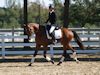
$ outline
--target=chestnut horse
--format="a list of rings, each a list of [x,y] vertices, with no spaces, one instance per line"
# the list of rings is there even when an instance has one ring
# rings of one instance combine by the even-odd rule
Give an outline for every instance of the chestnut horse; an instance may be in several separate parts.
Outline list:
[[[29,24],[25,26],[25,29],[28,36],[30,39],[30,37],[32,34],[34,32],[36,36],[35,39],[36,45],[36,49],[29,65],[30,67],[31,65],[34,61],[38,51],[41,47],[41,45],[44,49],[44,56],[46,59],[54,64],[54,62],[51,58],[46,56],[46,51],[47,53],[48,44],[49,46],[51,42],[52,41],[48,39],[46,35],[46,31],[45,26],[40,25],[35,23],[29,23]],[[67,49],[71,49],[73,53],[73,59],[77,61],[78,63],[78,60],[76,56],[76,52],[75,49],[73,49],[72,45],[70,43],[72,39],[76,39],[75,40],[81,49],[84,49],[84,47],[79,37],[76,32],[71,30],[67,28],[62,27],[61,29],[62,37],[60,40],[60,42],[63,46],[63,53],[61,58],[58,64],[56,65],[60,65],[64,60],[66,56],[66,51]]]

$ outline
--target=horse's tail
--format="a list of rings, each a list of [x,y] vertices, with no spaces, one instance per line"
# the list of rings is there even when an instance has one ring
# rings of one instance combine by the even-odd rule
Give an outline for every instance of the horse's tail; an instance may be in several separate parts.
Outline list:
[[[81,40],[77,33],[75,31],[71,31],[73,32],[75,41],[76,41],[80,48],[84,50],[85,49],[84,45],[83,45]]]

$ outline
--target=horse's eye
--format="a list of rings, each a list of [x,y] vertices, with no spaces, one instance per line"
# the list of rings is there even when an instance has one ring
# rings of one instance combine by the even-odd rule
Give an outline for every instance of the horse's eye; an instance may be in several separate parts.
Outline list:
[[[29,31],[32,31],[32,29],[29,29]]]

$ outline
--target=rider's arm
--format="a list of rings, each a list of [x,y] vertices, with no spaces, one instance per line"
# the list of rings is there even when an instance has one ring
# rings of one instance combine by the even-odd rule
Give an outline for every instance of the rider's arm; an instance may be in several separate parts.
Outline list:
[[[54,11],[52,14],[53,15],[52,18],[56,20],[56,15]]]

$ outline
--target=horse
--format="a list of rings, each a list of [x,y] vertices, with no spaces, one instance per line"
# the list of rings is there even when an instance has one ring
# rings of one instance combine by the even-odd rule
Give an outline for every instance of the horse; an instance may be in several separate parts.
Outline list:
[[[53,64],[54,64],[54,60],[49,57],[46,56],[47,51],[48,47],[48,45],[50,45],[52,40],[49,40],[46,35],[46,30],[45,26],[37,24],[38,23],[30,23],[24,26],[25,28],[25,30],[28,36],[28,39],[30,39],[30,37],[33,33],[34,32],[36,36],[35,35],[36,48],[33,56],[30,63],[29,64],[30,67],[34,61],[39,49],[41,48],[41,45],[43,47],[44,51],[44,58],[45,58]],[[83,45],[81,40],[77,33],[75,31],[71,31],[73,30],[67,28],[61,27],[62,38],[61,36],[60,41],[60,42],[63,46],[63,53],[60,60],[57,65],[59,65],[63,62],[66,57],[67,53],[66,55],[66,50],[71,49],[73,53],[73,58],[76,62],[80,62],[79,61],[77,58],[75,49],[74,49],[70,43],[72,39],[76,39],[75,40],[79,46],[80,48],[84,50],[85,49],[84,45]]]

